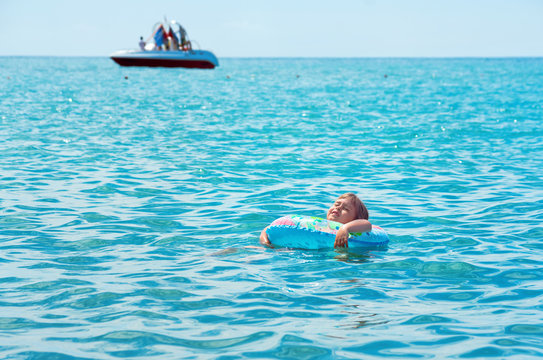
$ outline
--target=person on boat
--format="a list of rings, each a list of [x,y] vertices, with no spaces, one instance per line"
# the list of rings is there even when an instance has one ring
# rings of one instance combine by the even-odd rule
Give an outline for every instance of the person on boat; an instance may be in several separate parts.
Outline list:
[[[179,48],[179,44],[177,38],[175,34],[170,27],[169,30],[168,34],[167,32],[167,37],[169,45],[171,51],[177,51]]]
[[[141,50],[141,51],[145,51],[145,45],[146,45],[145,41],[144,41],[142,36],[140,36],[139,46]]]
[[[166,37],[164,28],[162,24],[160,24],[160,26],[156,29],[154,35],[153,33],[153,37],[158,51],[163,50],[162,48],[164,45],[164,49],[167,50],[165,42],[167,39]]]
[[[180,46],[184,48],[187,42],[187,33],[185,29],[179,24],[178,23],[179,28],[180,40]]]

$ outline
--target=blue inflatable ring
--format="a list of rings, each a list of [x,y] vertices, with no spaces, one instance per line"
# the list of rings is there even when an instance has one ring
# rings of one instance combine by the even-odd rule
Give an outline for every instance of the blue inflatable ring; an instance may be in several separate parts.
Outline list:
[[[269,241],[276,247],[281,247],[307,249],[314,249],[333,248],[336,234],[339,229],[343,224],[337,222],[315,217],[295,215],[281,217],[272,222],[266,231]],[[348,244],[349,248],[362,247],[378,247],[386,245],[389,241],[387,233],[380,227],[372,225],[372,231],[364,233],[350,233]]]

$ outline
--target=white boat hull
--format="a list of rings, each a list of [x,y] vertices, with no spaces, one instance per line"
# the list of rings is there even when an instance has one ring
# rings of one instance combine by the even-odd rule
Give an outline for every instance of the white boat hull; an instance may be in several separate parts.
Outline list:
[[[219,66],[218,60],[212,52],[204,50],[172,51],[149,51],[127,50],[121,50],[110,55],[111,59],[121,66],[165,67],[176,67],[191,68],[212,69]]]

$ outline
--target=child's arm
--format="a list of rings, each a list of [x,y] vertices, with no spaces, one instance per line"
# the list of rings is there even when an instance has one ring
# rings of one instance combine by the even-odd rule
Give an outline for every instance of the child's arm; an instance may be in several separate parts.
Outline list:
[[[263,229],[260,235],[260,243],[265,246],[271,247],[271,243],[268,238],[266,231],[267,227]]]
[[[337,230],[334,246],[335,248],[340,247],[348,247],[348,241],[349,233],[353,232],[354,233],[361,233],[368,232],[372,230],[372,224],[367,220],[361,219],[357,219],[342,225],[338,231]]]

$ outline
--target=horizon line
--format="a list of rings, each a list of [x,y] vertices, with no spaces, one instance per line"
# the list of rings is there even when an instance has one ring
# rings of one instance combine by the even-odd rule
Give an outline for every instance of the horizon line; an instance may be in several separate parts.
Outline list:
[[[499,59],[522,58],[543,58],[543,55],[465,55],[443,56],[429,56],[423,55],[419,56],[393,55],[391,56],[229,56],[217,57],[221,59]],[[110,58],[110,55],[4,55],[0,54],[0,58],[15,57],[39,57],[62,58]]]

